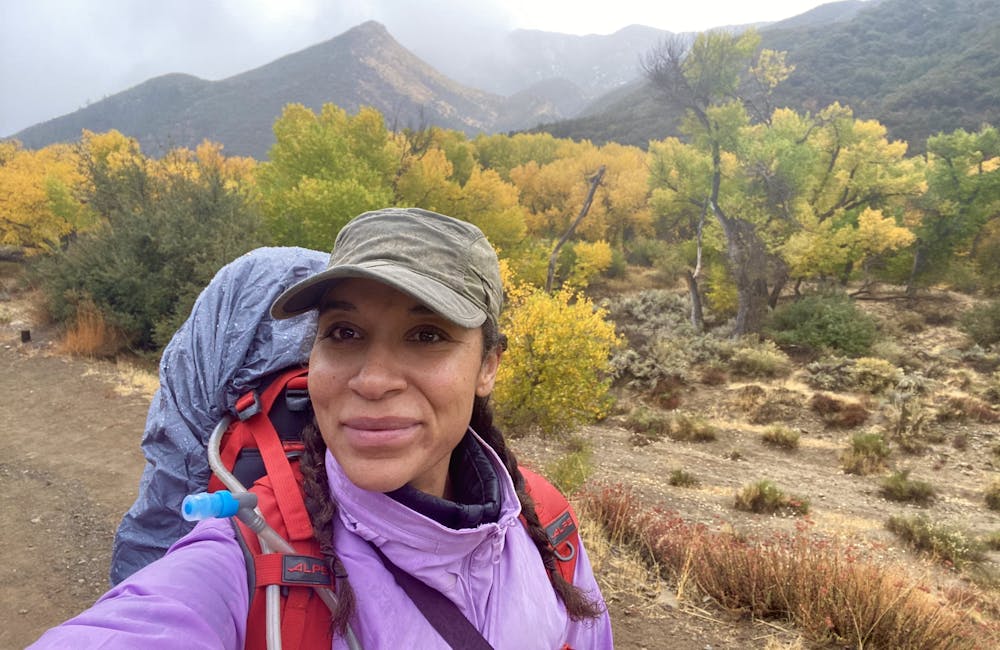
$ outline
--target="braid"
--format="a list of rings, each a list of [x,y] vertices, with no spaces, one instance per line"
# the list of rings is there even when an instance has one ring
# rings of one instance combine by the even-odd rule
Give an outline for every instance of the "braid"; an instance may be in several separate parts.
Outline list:
[[[488,397],[476,397],[470,425],[497,454],[512,477],[528,533],[538,550],[555,591],[563,603],[571,619],[577,621],[588,618],[596,618],[604,612],[601,605],[588,597],[586,593],[564,579],[557,569],[555,552],[551,545],[550,540],[538,517],[535,504],[527,491],[524,478],[518,467],[514,454],[510,451],[502,434],[493,423],[493,414]]]
[[[335,552],[333,544],[333,523],[337,510],[337,505],[330,495],[325,464],[326,446],[315,423],[311,423],[302,430],[304,449],[300,465],[303,476],[304,501],[312,523],[314,535],[320,546],[321,551],[335,580],[335,588],[337,600],[337,609],[332,614],[331,624],[336,634],[345,635],[347,626],[354,613],[355,603],[354,593],[341,563]]]

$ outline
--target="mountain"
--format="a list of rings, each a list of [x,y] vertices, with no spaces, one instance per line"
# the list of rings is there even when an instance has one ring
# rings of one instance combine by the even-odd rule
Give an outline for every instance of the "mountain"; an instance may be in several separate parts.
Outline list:
[[[907,141],[912,152],[922,151],[928,136],[957,129],[976,130],[984,123],[1000,125],[1000,4],[994,0],[854,0],[825,4],[802,15],[760,28],[763,47],[787,52],[787,61],[796,67],[791,75],[776,91],[776,105],[814,112],[836,101],[851,107],[858,118],[878,120],[887,127],[891,138]],[[598,143],[615,141],[644,147],[651,140],[676,134],[680,116],[665,109],[651,85],[640,80],[609,94],[582,111],[578,118],[541,125],[538,129],[560,137],[585,138]]]
[[[287,103],[296,102],[318,111],[324,103],[333,103],[352,113],[367,104],[380,110],[392,128],[435,125],[472,134],[519,130],[574,116],[591,100],[637,77],[640,55],[669,32],[635,25],[607,36],[576,36],[518,29],[497,39],[484,34],[481,40],[487,45],[456,56],[454,50],[429,49],[438,67],[434,67],[401,46],[379,22],[366,22],[332,39],[244,73],[214,82],[178,74],[160,76],[75,112],[25,129],[14,135],[30,148],[77,139],[84,128],[100,132],[114,128],[138,139],[145,152],[156,156],[175,146],[193,146],[206,138],[223,143],[228,154],[264,158],[273,140],[271,126]]]
[[[447,78],[398,44],[380,23],[366,22],[332,39],[244,73],[216,82],[175,74],[158,77],[75,112],[26,129],[14,136],[31,148],[78,139],[83,128],[100,131],[115,128],[138,139],[146,154],[157,155],[175,146],[193,146],[206,138],[223,143],[227,154],[264,158],[273,138],[271,127],[286,103],[300,103],[316,111],[330,101],[352,114],[365,104],[378,108],[392,127],[401,128],[431,124],[472,133],[492,130],[505,99],[497,95],[469,88]],[[531,110],[524,110],[525,119],[532,120]]]
[[[501,35],[487,31],[465,33],[463,43],[476,42],[476,47],[441,41],[422,58],[400,45],[379,22],[366,22],[334,38],[233,77],[213,82],[178,73],[155,78],[70,114],[31,127],[13,136],[32,148],[78,139],[83,128],[101,132],[113,128],[138,139],[147,154],[158,155],[175,146],[193,147],[206,138],[223,144],[227,154],[265,158],[273,139],[272,126],[285,104],[295,101],[315,110],[330,102],[352,113],[366,105],[376,107],[393,129],[434,125],[471,134],[532,130],[599,143],[613,141],[645,147],[650,140],[676,135],[680,116],[671,113],[640,73],[642,56],[671,33],[634,24],[611,35],[575,36],[521,29]],[[1000,125],[1000,2],[989,0],[847,0],[829,3],[784,21],[759,26],[763,47],[786,51],[795,72],[777,89],[778,104],[813,112],[836,100],[853,108],[857,117],[878,120],[888,127],[891,137],[908,141],[912,151],[920,151],[929,135],[958,128],[977,129],[984,122]],[[748,26],[730,26],[719,29],[740,30]]]
[[[573,84],[581,101],[567,106],[567,115],[575,115],[586,101],[596,98],[633,80],[640,75],[640,57],[671,32],[639,25],[631,25],[608,35],[571,35],[534,30],[514,30],[505,34],[489,46],[472,50],[459,58],[436,49],[414,47],[414,51],[443,73],[467,85],[505,96],[525,92],[537,84],[556,79]]]
[[[520,130],[576,115],[588,101],[637,77],[640,54],[668,32],[640,26],[627,27],[609,36],[574,36],[518,29],[504,36],[502,48],[485,47],[466,56],[438,58],[476,86],[456,82],[401,46],[381,24],[370,20],[332,39],[241,74],[218,81],[207,81],[189,75],[171,74],[158,77],[69,114],[28,128],[13,136],[29,148],[78,139],[82,130],[104,131],[113,128],[138,139],[145,153],[157,156],[176,146],[193,147],[205,138],[222,143],[227,154],[264,158],[273,140],[271,126],[287,103],[300,103],[316,111],[331,102],[351,113],[366,105],[380,110],[391,128],[438,126],[471,134]]]

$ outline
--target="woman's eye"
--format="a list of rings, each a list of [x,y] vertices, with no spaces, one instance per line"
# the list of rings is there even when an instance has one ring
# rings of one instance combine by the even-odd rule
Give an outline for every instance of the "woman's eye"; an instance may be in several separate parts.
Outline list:
[[[437,343],[445,340],[444,334],[436,329],[422,329],[417,331],[416,331],[413,338],[416,342],[423,343]]]
[[[338,341],[354,340],[360,337],[358,331],[352,327],[345,325],[334,325],[326,330],[326,338]]]

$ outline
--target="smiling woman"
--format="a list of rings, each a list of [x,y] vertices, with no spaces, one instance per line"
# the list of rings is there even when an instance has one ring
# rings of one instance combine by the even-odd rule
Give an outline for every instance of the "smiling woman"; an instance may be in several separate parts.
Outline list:
[[[503,296],[497,255],[478,227],[426,210],[391,208],[363,214],[346,225],[338,236],[327,267],[291,287],[276,299],[270,311],[277,320],[317,317],[309,362],[308,391],[315,418],[302,429],[301,483],[313,533],[311,557],[291,556],[299,563],[283,571],[333,576],[334,600],[328,609],[286,597],[280,635],[289,643],[288,629],[303,647],[426,648],[612,648],[610,621],[584,548],[578,543],[559,559],[573,568],[565,574],[536,508],[554,489],[520,468],[494,423],[489,400],[506,341],[497,328]],[[233,648],[275,646],[258,615],[265,558],[248,528],[217,519],[201,522],[162,557],[117,585],[86,612],[43,635],[33,648],[175,648],[182,637],[187,648]],[[270,481],[253,486],[266,516],[275,512]]]

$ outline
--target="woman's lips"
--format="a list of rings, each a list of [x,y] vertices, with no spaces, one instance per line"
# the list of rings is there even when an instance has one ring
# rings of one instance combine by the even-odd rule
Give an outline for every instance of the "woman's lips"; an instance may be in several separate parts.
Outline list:
[[[341,423],[342,430],[352,445],[359,447],[367,447],[371,448],[400,446],[406,444],[416,435],[418,428],[418,421],[410,418],[390,417],[356,417],[344,419]]]

